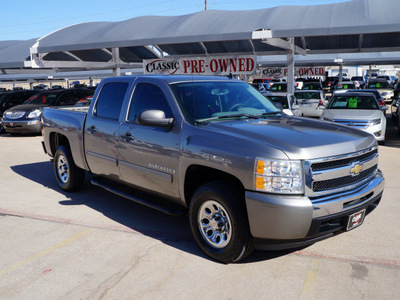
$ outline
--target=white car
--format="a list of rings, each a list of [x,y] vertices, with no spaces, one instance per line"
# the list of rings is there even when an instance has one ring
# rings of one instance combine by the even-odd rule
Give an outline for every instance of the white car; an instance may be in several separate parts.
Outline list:
[[[377,79],[373,80],[371,79],[368,83],[368,89],[374,89],[378,90],[381,94],[383,98],[386,103],[391,103],[394,96],[394,91],[393,89],[388,82],[384,79]]]
[[[327,104],[324,94],[321,90],[298,90],[294,92],[294,94],[299,104],[301,116],[312,117],[320,117]]]
[[[273,92],[267,91],[269,92],[262,92],[262,94],[268,98],[271,102],[275,104],[275,106],[279,108],[286,114],[292,116],[301,116],[300,108],[296,98],[295,96],[287,94],[288,93],[281,93]]]
[[[379,144],[383,145],[385,141],[386,123],[386,118],[385,111],[389,108],[386,106],[380,106],[374,95],[369,93],[349,92],[345,93],[335,94],[330,101],[327,107],[319,119],[323,120],[349,126],[363,130],[374,135]]]

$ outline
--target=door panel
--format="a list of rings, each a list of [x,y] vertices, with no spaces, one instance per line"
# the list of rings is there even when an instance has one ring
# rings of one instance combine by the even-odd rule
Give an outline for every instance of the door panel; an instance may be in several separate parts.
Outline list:
[[[96,174],[109,176],[119,179],[119,172],[117,164],[118,130],[119,130],[121,110],[129,86],[129,82],[109,82],[104,85],[97,98],[93,111],[89,112],[86,119],[84,135],[85,137],[85,148],[87,161],[91,171]]]
[[[165,95],[159,87],[149,83],[139,82],[136,86],[131,102],[127,119],[120,126],[118,142],[119,143],[118,152],[119,168],[121,179],[131,184],[174,197],[178,196],[178,184],[176,180],[180,147],[180,130],[178,125],[176,124],[171,128],[152,126],[146,126],[138,124],[137,119],[138,115],[143,111],[151,109],[163,110],[167,118],[173,117]]]

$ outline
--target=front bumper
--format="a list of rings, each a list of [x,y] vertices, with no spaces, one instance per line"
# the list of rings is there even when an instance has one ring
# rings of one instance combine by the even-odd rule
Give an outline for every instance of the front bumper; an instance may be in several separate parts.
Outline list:
[[[32,119],[34,120],[15,121],[3,120],[3,127],[6,132],[11,133],[40,133],[41,131],[41,124],[40,120],[36,120]]]
[[[321,199],[314,199],[304,196],[289,196],[268,194],[246,191],[246,202],[251,233],[255,240],[255,245],[256,249],[272,250],[294,248],[314,243],[317,241],[330,237],[345,230],[348,218],[352,214],[365,208],[368,215],[379,204],[384,188],[384,177],[379,170],[374,178],[360,187],[356,188],[351,194],[347,191],[333,195],[326,195]]]

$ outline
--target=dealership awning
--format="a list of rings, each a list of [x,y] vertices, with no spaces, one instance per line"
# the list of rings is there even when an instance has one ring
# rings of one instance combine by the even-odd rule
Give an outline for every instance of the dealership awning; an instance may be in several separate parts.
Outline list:
[[[400,51],[400,15],[398,11],[398,0],[355,0],[347,2],[324,5],[300,6],[283,6],[265,9],[242,11],[224,11],[210,10],[188,15],[167,17],[155,16],[139,17],[120,22],[94,22],[77,24],[59,30],[39,39],[31,49],[32,59],[26,66],[45,68],[129,68],[136,67],[145,59],[157,58],[161,56],[187,56],[237,54],[274,55],[285,55],[290,49],[290,38],[294,39],[294,51],[299,54],[314,54]]]
[[[33,46],[37,39],[31,39],[24,41],[0,41],[0,69],[7,69],[11,68],[16,69],[25,67],[24,62],[30,59],[30,53],[29,49]]]

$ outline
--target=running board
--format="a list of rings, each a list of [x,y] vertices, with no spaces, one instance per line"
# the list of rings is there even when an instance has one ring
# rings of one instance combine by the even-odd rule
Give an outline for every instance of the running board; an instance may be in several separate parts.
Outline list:
[[[169,205],[162,205],[165,204],[160,202],[167,202],[168,200],[155,195],[137,190],[130,187],[117,182],[112,181],[101,177],[94,177],[91,181],[92,184],[100,187],[108,191],[138,203],[157,210],[167,214],[177,216],[181,216],[186,214],[186,209],[177,205],[174,205],[168,202]],[[144,199],[148,197],[153,200]]]

